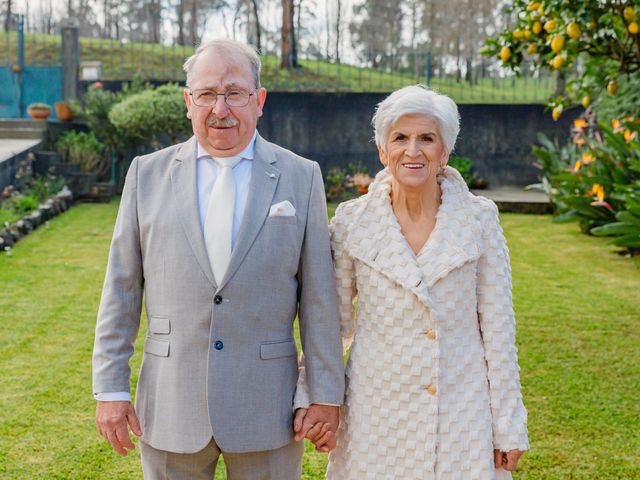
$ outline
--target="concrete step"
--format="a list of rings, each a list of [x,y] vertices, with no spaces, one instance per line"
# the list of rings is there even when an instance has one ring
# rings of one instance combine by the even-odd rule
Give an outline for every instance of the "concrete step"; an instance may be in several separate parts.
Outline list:
[[[543,193],[535,191],[526,190],[522,187],[510,187],[504,186],[491,189],[483,190],[471,190],[474,194],[486,197],[494,201],[501,212],[520,213],[545,214],[553,212],[553,205],[548,197]]]
[[[32,128],[14,128],[16,127],[7,128],[0,125],[0,139],[42,139],[44,135],[45,130],[43,130]]]
[[[29,128],[41,130],[43,131],[47,129],[47,121],[36,121],[28,119],[0,119],[0,128]]]

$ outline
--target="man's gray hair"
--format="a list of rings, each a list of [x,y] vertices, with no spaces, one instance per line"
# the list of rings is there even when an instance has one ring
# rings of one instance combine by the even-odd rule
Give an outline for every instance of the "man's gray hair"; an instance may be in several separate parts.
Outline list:
[[[230,39],[214,39],[206,42],[200,45],[192,56],[185,61],[183,68],[186,74],[186,84],[189,88],[191,80],[191,73],[198,58],[203,52],[210,50],[225,56],[239,55],[245,57],[249,64],[252,72],[254,85],[256,89],[260,88],[260,81],[261,63],[258,55],[255,49],[250,46],[238,41]]]
[[[375,134],[375,142],[385,150],[387,138],[391,129],[400,117],[407,115],[423,115],[433,119],[438,123],[439,131],[448,155],[452,152],[460,129],[458,108],[454,101],[447,96],[436,92],[423,85],[412,85],[395,91],[378,104],[372,122]]]

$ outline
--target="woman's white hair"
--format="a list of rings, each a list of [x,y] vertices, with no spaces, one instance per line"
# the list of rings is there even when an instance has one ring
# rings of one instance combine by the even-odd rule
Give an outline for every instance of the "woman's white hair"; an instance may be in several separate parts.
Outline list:
[[[260,81],[261,63],[257,52],[251,47],[241,42],[230,39],[216,39],[204,43],[199,46],[193,55],[188,58],[183,65],[183,69],[186,74],[186,84],[189,88],[191,79],[191,72],[199,56],[204,52],[210,50],[225,56],[239,55],[245,58],[248,62],[252,72],[254,86],[256,89],[260,88]]]
[[[423,115],[433,119],[438,123],[439,131],[448,155],[452,152],[460,129],[458,108],[454,101],[446,95],[438,93],[422,85],[414,85],[402,88],[392,93],[378,104],[372,120],[375,136],[375,142],[385,150],[387,138],[391,129],[400,117],[407,115]]]

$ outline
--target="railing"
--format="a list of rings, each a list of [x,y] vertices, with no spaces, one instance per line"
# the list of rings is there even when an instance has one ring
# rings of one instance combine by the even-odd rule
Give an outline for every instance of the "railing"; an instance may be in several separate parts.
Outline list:
[[[336,63],[322,58],[304,57],[299,58],[300,68],[293,70],[280,69],[278,54],[266,53],[262,55],[263,70],[262,79],[264,85],[271,91],[368,92],[388,92],[410,84],[422,83],[449,95],[458,102],[467,103],[544,103],[554,89],[554,79],[525,69],[524,74],[518,78],[496,68],[474,68],[470,82],[451,73],[432,72],[428,65],[429,52],[414,52],[415,64],[411,66],[387,68],[358,65],[359,61],[353,58],[348,62]],[[80,38],[80,62],[99,62],[100,68],[99,80],[129,80],[136,79],[184,82],[183,62],[195,51],[193,47],[172,46],[138,42],[122,42],[117,40],[90,38]],[[25,61],[27,66],[48,66],[61,64],[61,36],[27,33],[25,37]],[[0,64],[11,65],[17,63],[17,33],[0,33],[0,44],[5,46],[0,57]]]

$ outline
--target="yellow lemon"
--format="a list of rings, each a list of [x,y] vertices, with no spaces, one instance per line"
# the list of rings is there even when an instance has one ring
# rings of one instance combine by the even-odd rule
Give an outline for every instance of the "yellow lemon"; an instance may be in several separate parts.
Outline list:
[[[537,11],[539,15],[543,15],[544,13],[544,6],[545,5],[541,4],[540,5],[537,10]]]
[[[634,35],[638,34],[639,28],[639,26],[637,22],[633,21],[628,25],[628,29],[630,33]]]
[[[575,40],[579,38],[580,38],[581,32],[579,25],[575,22],[571,22],[567,27],[567,34],[570,38]]]
[[[563,36],[561,35],[557,35],[555,36],[554,36],[551,42],[551,48],[553,52],[557,53],[561,51],[563,49],[565,41]]]
[[[520,30],[517,30],[513,32],[513,37],[517,40],[522,40],[524,37],[524,32]]]
[[[623,10],[623,15],[624,19],[628,22],[632,22],[636,20],[636,14],[634,8],[630,6],[628,6]]]
[[[538,9],[541,5],[541,3],[539,2],[531,2],[533,3],[529,4],[528,9],[530,11],[534,11]]]
[[[542,30],[542,24],[538,21],[536,21],[532,26],[532,32],[536,35],[538,35]]]
[[[582,99],[581,103],[582,105],[585,109],[588,108],[591,103],[591,98],[589,95],[585,95]]]
[[[561,68],[564,64],[565,60],[561,55],[556,55],[549,63],[553,69],[557,69]]]
[[[527,53],[531,55],[535,54],[538,50],[536,45],[534,44],[530,44],[527,50]]]
[[[500,59],[504,62],[507,62],[511,57],[511,50],[508,46],[504,46],[501,50],[499,55]]]
[[[618,90],[618,86],[616,81],[615,80],[611,80],[608,84],[607,86],[607,90],[609,94],[614,95],[616,94]]]
[[[544,30],[548,32],[554,31],[558,23],[554,20],[548,20],[544,25]]]
[[[552,111],[552,117],[554,121],[557,121],[560,117],[563,111],[562,106],[556,106]]]
[[[523,33],[525,40],[529,40],[531,36],[531,31],[527,29],[526,31],[525,29]]]

